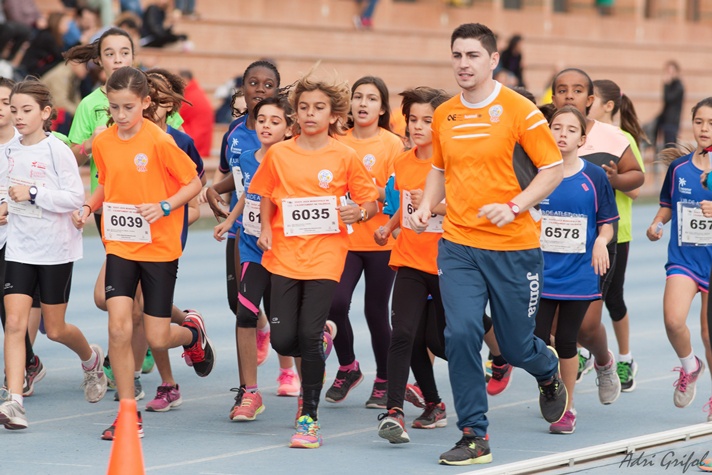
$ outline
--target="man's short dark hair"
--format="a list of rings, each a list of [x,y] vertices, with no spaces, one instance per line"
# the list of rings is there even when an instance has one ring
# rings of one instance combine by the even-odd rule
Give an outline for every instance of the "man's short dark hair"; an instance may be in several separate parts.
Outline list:
[[[451,36],[451,49],[456,39],[467,39],[471,38],[480,41],[484,49],[491,55],[497,51],[497,47],[496,38],[493,32],[485,25],[477,23],[467,23],[459,26],[454,30]]]

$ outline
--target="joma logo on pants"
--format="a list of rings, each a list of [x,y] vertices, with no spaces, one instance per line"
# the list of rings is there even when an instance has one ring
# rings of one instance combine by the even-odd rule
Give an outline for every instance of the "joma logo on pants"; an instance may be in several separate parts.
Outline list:
[[[539,299],[540,291],[539,274],[527,273],[527,279],[529,282],[530,296],[529,300],[528,313],[528,318],[535,316]]]

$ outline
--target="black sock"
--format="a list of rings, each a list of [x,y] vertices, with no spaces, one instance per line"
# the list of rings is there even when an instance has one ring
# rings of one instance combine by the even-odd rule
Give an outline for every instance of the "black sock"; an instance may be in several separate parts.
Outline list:
[[[493,365],[500,366],[500,367],[506,364],[507,364],[507,362],[505,358],[501,355],[499,355],[492,358]]]
[[[198,335],[198,330],[194,328],[187,326],[183,328],[187,328],[191,331],[192,335],[192,339],[190,344],[188,345],[184,345],[183,344],[184,348],[189,348],[196,344],[197,343],[199,334]]]

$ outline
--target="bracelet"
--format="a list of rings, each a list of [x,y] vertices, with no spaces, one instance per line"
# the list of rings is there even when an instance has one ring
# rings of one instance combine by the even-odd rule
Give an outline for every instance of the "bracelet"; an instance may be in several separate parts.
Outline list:
[[[86,152],[85,144],[85,140],[81,145],[80,148],[79,153],[84,156],[87,157],[90,155]]]
[[[82,208],[87,207],[89,210],[90,214],[92,213],[92,209],[90,205],[85,203],[85,204],[82,205]]]

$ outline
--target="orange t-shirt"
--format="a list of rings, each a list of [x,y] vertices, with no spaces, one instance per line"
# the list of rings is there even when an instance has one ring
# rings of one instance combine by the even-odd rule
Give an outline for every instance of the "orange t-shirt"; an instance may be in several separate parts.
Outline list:
[[[99,184],[104,185],[105,203],[130,204],[157,203],[167,199],[193,180],[197,175],[196,166],[191,160],[175,143],[172,137],[148,120],[144,120],[141,128],[135,136],[128,140],[119,139],[118,128],[114,125],[97,136],[93,144],[93,156],[97,167]],[[155,262],[169,262],[181,257],[181,235],[184,217],[184,206],[173,209],[169,216],[163,217],[151,225],[151,243],[111,241],[104,240],[107,254],[112,254],[132,261]]]
[[[248,192],[268,198],[277,206],[271,223],[272,235],[272,249],[263,253],[262,264],[271,273],[298,280],[310,280],[325,279],[339,281],[344,268],[348,245],[346,225],[338,220],[339,233],[295,236],[285,236],[283,210],[283,199],[329,196],[336,196],[336,206],[340,206],[339,198],[349,193],[354,201],[360,204],[378,199],[378,192],[369,174],[352,149],[331,138],[327,146],[315,151],[302,149],[294,139],[273,145],[266,154],[257,172],[252,179]],[[333,209],[334,216],[338,216],[338,211]],[[354,230],[359,226],[354,224]]]
[[[562,163],[562,157],[544,117],[535,105],[517,93],[497,83],[490,97],[478,104],[467,104],[459,94],[438,107],[434,114],[432,126],[433,136],[433,167],[444,171],[446,199],[448,211],[443,224],[444,238],[455,243],[482,249],[506,251],[539,248],[539,228],[529,212],[522,213],[511,223],[500,228],[483,218],[477,218],[481,206],[494,203],[507,203],[528,186],[531,180],[523,178],[517,171],[533,166],[540,170]],[[514,150],[518,142],[525,153],[518,153]]]
[[[378,134],[368,139],[357,139],[353,137],[353,129],[347,131],[346,135],[337,137],[339,141],[355,150],[358,156],[370,174],[376,186],[384,188],[393,170],[394,159],[403,151],[403,144],[399,137],[383,128],[379,128]],[[349,251],[383,251],[392,249],[394,242],[390,237],[386,246],[378,246],[375,242],[373,237],[376,230],[388,222],[389,216],[382,214],[383,204],[378,202],[378,214],[370,218],[367,222],[354,225],[354,232],[349,235]]]
[[[424,232],[420,234],[404,226],[403,191],[409,191],[417,189],[424,190],[426,178],[432,167],[432,159],[423,160],[416,158],[415,148],[397,157],[395,164],[395,188],[401,191],[401,232],[392,250],[389,265],[395,269],[402,267],[408,267],[432,274],[438,274],[437,258],[438,250],[438,242],[442,233]]]

